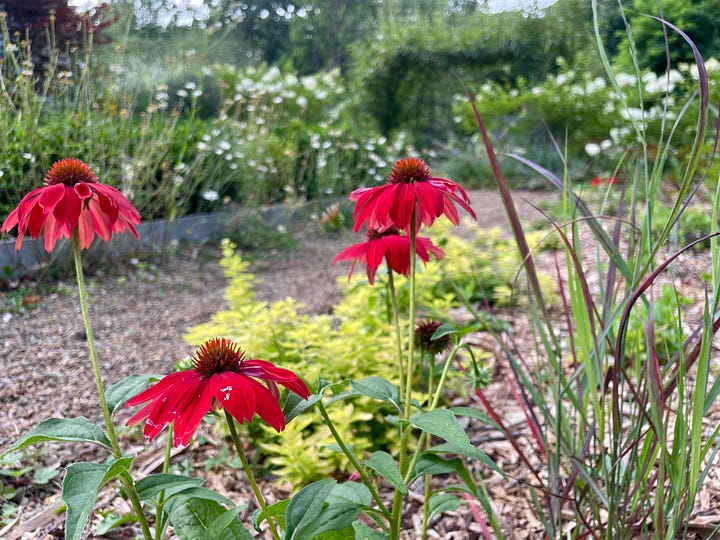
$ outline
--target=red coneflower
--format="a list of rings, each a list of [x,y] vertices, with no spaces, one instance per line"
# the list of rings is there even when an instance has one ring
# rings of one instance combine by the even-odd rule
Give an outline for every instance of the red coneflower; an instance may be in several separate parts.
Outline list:
[[[233,341],[223,338],[215,338],[209,340],[197,349],[192,359],[195,368],[169,374],[152,386],[129,400],[124,406],[128,407],[151,401],[125,423],[129,426],[145,420],[144,437],[151,439],[157,436],[170,422],[174,422],[173,446],[186,445],[194,434],[203,416],[215,408],[223,408],[240,423],[251,420],[256,413],[278,432],[285,428],[285,419],[278,402],[279,396],[277,384],[282,385],[306,400],[309,396],[308,387],[291,371],[277,367],[270,362],[256,359],[246,359],[244,352]],[[262,385],[257,379],[266,383]]]
[[[417,231],[422,224],[429,226],[441,215],[446,215],[454,225],[459,225],[459,218],[456,203],[464,209],[475,219],[475,214],[469,204],[469,198],[461,186],[452,180],[433,177],[430,169],[424,161],[418,158],[405,158],[396,162],[389,173],[387,183],[377,187],[357,189],[351,193],[350,200],[356,202],[354,216],[356,233],[367,220],[367,229],[383,229],[393,226],[404,231],[409,227],[413,210],[415,211],[415,227]]]
[[[77,227],[80,249],[85,249],[90,246],[96,234],[106,242],[110,240],[113,234],[129,231],[138,239],[134,225],[140,224],[140,214],[121,192],[110,186],[100,183],[96,174],[89,166],[77,159],[68,158],[56,162],[49,170],[44,179],[45,185],[35,189],[23,197],[18,206],[10,214],[0,228],[0,232],[9,232],[17,225],[18,229],[15,250],[19,250],[26,232],[35,240],[43,233],[45,250],[50,252],[60,238],[71,238]]]
[[[349,280],[358,261],[367,265],[367,275],[369,283],[373,284],[376,271],[385,258],[390,268],[397,273],[408,276],[410,269],[410,238],[406,235],[402,235],[394,226],[384,230],[372,229],[368,230],[366,242],[352,245],[345,249],[336,256],[332,263],[334,265],[337,261],[348,260],[353,261],[348,277]],[[416,237],[416,252],[419,258],[425,262],[429,261],[430,253],[441,259],[445,254],[442,250],[433,244],[429,238]]]

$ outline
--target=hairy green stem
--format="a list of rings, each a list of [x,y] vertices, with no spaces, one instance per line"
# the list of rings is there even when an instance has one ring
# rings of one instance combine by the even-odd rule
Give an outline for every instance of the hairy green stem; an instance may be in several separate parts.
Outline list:
[[[268,507],[256,481],[253,473],[240,442],[236,427],[234,418],[225,410],[225,416],[229,427],[232,440],[241,461],[242,465],[258,504],[264,517],[267,522],[272,535],[275,540],[280,540],[280,537],[277,525],[269,511]]]
[[[431,495],[431,487],[430,485],[431,475],[427,474],[424,477],[424,494],[423,515],[421,536],[422,540],[427,540],[428,525],[430,509],[429,502]],[[435,372],[435,356],[429,352],[427,355],[429,360],[428,369],[428,399],[432,396]],[[428,449],[430,446],[432,441],[428,440],[426,446]],[[421,358],[425,356],[424,354]]]
[[[409,313],[409,324],[408,353],[406,365],[406,379],[401,384],[400,394],[404,397],[404,409],[402,421],[400,425],[400,440],[399,463],[401,474],[406,475],[408,471],[408,462],[407,449],[411,432],[408,421],[411,413],[411,409],[414,363],[414,336],[416,309],[415,295],[416,273],[416,246],[417,232],[415,226],[415,209],[411,215],[409,234],[410,240]],[[390,540],[397,540],[400,535],[403,499],[402,494],[396,489],[394,493],[390,536]]]
[[[108,438],[111,444],[113,456],[118,460],[123,455],[120,447],[107,403],[99,365],[92,327],[89,314],[87,291],[85,286],[78,232],[76,227],[73,234],[72,248],[78,288],[79,299],[94,379]],[[146,540],[152,540],[152,535],[139,498],[132,480],[121,476],[121,480],[129,497]]]
[[[161,540],[164,535],[162,524],[162,516],[165,500],[165,490],[162,490],[158,495],[156,506],[155,535],[155,540]],[[168,424],[167,440],[165,450],[162,471],[163,474],[168,474],[172,450],[173,428],[173,423]]]
[[[393,272],[388,262],[388,291],[390,296],[393,312],[393,319],[395,330],[399,370],[399,380],[402,381],[405,379],[405,371],[404,358],[402,350],[402,338],[400,324],[396,288],[395,290]],[[404,388],[402,384],[400,386],[400,399],[404,400]]]
[[[360,476],[363,482],[370,492],[373,498],[377,502],[380,512],[388,519],[392,516],[385,506],[375,486],[372,482],[366,470],[346,445],[337,431],[321,400],[318,400],[317,405],[324,422],[329,429],[333,437],[343,453],[348,459]]]

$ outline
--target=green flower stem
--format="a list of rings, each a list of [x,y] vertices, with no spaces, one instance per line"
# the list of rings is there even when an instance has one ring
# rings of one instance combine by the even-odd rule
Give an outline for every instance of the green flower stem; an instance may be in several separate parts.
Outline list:
[[[452,360],[462,346],[458,342],[450,352],[442,372],[432,401],[426,411],[429,412],[436,409],[440,399],[445,381],[449,372],[449,369],[452,363]],[[422,451],[427,434],[423,431],[420,435],[416,449],[410,461],[410,463],[404,478],[405,482],[408,483],[412,476],[412,472]]]
[[[165,500],[165,490],[162,490],[158,495],[156,506],[155,535],[155,540],[162,540],[164,533],[162,525],[162,516]],[[169,423],[168,428],[167,439],[162,470],[162,474],[167,474],[169,471],[172,447],[173,431],[174,423]]]
[[[404,358],[402,350],[402,338],[399,320],[399,314],[396,289],[395,290],[393,272],[388,262],[388,290],[391,300],[393,312],[393,319],[395,330],[397,351],[399,370],[399,380],[402,382],[405,378],[405,373]],[[400,400],[404,399],[404,388],[403,384],[400,384]]]
[[[427,540],[427,536],[430,505],[429,507],[429,502],[431,495],[431,487],[430,485],[431,475],[427,474],[424,477],[424,496],[423,515],[421,536],[422,540]],[[428,367],[428,398],[433,395],[433,391],[435,364],[435,355],[428,353],[429,360]],[[430,439],[425,446],[429,448],[431,444]],[[421,448],[420,444],[417,448]]]
[[[113,452],[113,456],[117,459],[121,458],[122,454],[105,396],[105,392],[99,365],[89,313],[87,293],[84,281],[78,231],[76,227],[73,234],[72,248],[81,310],[95,383],[107,433]],[[134,485],[131,479],[121,475],[120,478],[135,511],[145,539],[152,540],[151,532]]]
[[[275,540],[281,540],[276,523],[269,511],[268,507],[255,479],[254,475],[248,461],[242,448],[235,424],[234,418],[225,410],[225,416],[229,427],[232,440],[242,463],[243,468],[262,513],[268,523],[272,535]]]
[[[412,431],[408,423],[411,411],[412,392],[414,365],[414,335],[416,311],[415,293],[416,279],[416,244],[417,232],[415,228],[415,209],[411,215],[409,232],[410,240],[409,313],[409,326],[408,353],[406,365],[406,377],[403,388],[402,381],[400,395],[404,397],[404,404],[403,421],[400,425],[400,438],[399,467],[402,475],[406,475],[408,471],[408,461],[407,450],[410,435]],[[397,540],[400,535],[403,499],[402,495],[396,488],[393,500],[390,536],[391,540]]]
[[[341,450],[348,459],[360,476],[364,484],[370,491],[373,498],[376,502],[380,511],[388,520],[392,516],[385,506],[375,486],[368,475],[366,470],[346,445],[337,431],[321,400],[316,403],[323,419]]]

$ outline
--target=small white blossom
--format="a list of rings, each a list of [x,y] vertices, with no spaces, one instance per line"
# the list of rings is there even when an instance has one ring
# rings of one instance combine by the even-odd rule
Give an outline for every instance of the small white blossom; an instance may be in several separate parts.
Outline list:
[[[210,202],[213,202],[218,200],[219,196],[218,192],[214,190],[206,190],[202,195],[202,197],[206,200]]]
[[[595,143],[587,143],[585,146],[585,151],[590,157],[594,157],[600,154],[601,150],[601,146]]]

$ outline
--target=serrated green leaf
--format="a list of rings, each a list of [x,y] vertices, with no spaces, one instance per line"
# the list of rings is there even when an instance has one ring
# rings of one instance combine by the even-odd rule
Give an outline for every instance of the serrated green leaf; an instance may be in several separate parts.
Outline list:
[[[430,451],[453,453],[467,456],[481,461],[493,469],[502,474],[500,468],[483,452],[474,447],[470,441],[465,431],[459,423],[453,412],[447,409],[442,408],[431,411],[416,413],[410,418],[410,422],[417,427],[430,434],[442,438],[450,444],[433,447]]]
[[[203,481],[201,478],[197,478],[180,475],[166,474],[149,475],[139,480],[136,484],[136,490],[140,500],[146,500],[153,499],[164,489],[166,498],[168,498],[172,495],[191,487],[198,487],[202,485]]]
[[[88,463],[73,463],[67,467],[62,486],[62,499],[66,504],[66,515],[65,536],[66,540],[79,540],[94,506],[99,488],[110,480],[122,475],[127,475],[133,460],[133,457],[123,457],[116,460],[110,460],[104,464]]]
[[[462,502],[459,498],[451,494],[444,493],[442,494],[432,496],[429,503],[429,518],[440,513],[448,511],[453,511],[457,509],[461,506]]]
[[[367,459],[363,461],[363,463],[393,485],[398,491],[404,495],[408,495],[408,488],[405,482],[397,464],[391,455],[382,451],[376,451]]]
[[[230,519],[218,536],[210,536],[210,532],[215,533],[212,527],[214,522],[228,512],[232,512],[236,509],[227,510],[216,501],[204,499],[191,498],[174,507],[170,515],[170,520],[177,536],[181,540],[253,540],[253,536],[237,519]]]
[[[68,418],[52,418],[42,421],[23,437],[11,445],[2,455],[42,442],[51,441],[94,443],[111,450],[111,444],[104,432],[100,427],[92,423],[85,417]]]
[[[159,380],[162,376],[150,374],[133,374],[114,384],[107,390],[105,395],[108,408],[112,414],[127,401],[145,389],[150,381],[155,380]]]

